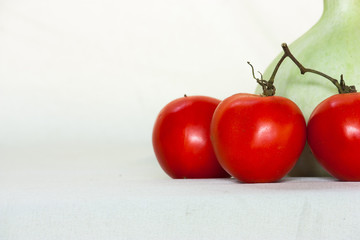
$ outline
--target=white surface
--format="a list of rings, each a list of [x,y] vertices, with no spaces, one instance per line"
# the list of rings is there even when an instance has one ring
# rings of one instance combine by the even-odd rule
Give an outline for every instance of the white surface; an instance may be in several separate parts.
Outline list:
[[[265,184],[242,184],[233,179],[173,180],[166,176],[159,167],[154,156],[147,156],[148,146],[123,146],[122,148],[114,147],[86,149],[74,149],[65,153],[60,149],[33,149],[18,153],[5,154],[4,160],[13,162],[0,170],[0,240],[52,240],[65,239],[69,240],[128,239],[205,239],[328,239],[356,239],[360,234],[358,223],[360,212],[360,183],[348,182],[339,182],[332,179],[318,178],[288,178],[279,183]],[[121,157],[127,158],[128,162],[121,161]],[[28,164],[22,155],[27,155]],[[50,164],[55,161],[55,165]]]
[[[68,173],[61,176],[36,176],[40,179],[28,181],[24,178],[11,183],[1,182],[0,239],[88,239],[250,239],[355,239],[359,236],[358,219],[360,212],[360,183],[350,183],[336,182],[326,179],[285,179],[284,182],[271,184],[240,184],[232,179],[176,180],[171,179],[139,181],[125,181],[115,174],[110,174],[106,177],[92,174],[80,176]]]

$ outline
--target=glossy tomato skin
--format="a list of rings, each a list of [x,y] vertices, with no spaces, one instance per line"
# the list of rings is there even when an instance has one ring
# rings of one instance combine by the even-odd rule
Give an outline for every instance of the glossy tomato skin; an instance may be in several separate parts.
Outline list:
[[[219,162],[225,170],[240,181],[249,183],[266,182],[274,182],[279,180],[287,174],[294,166],[302,151],[306,140],[306,124],[303,116],[297,105],[288,99],[278,96],[263,97],[258,95],[246,94],[236,94],[222,101],[218,106],[214,114],[211,126],[211,136],[214,149],[218,158]]]
[[[213,113],[220,101],[220,100],[204,96],[189,96],[174,100],[165,106],[160,112],[154,125],[152,139],[154,151],[159,163],[165,172],[172,178],[218,178],[231,177],[223,169],[217,161],[210,139],[210,125]]]
[[[347,93],[334,95],[326,99],[317,106],[312,113],[309,119],[307,130],[308,140],[309,145],[314,155],[321,165],[332,175],[339,180],[350,181],[360,181],[360,156],[359,152],[360,148],[360,93]]]

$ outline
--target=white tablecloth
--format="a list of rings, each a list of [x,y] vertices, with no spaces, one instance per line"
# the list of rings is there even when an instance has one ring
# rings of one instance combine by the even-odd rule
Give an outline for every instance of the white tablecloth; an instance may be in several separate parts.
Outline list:
[[[148,146],[144,151],[127,148],[114,150],[102,149],[86,154],[78,150],[64,152],[53,150],[44,151],[42,156],[33,150],[24,150],[20,153],[4,154],[4,158],[12,162],[7,162],[0,171],[0,240],[39,240],[68,239],[85,240],[138,239],[277,239],[360,239],[360,183],[350,182],[340,182],[330,178],[286,178],[279,183],[265,184],[242,184],[233,179],[175,180],[169,178],[162,172]],[[130,161],[120,161],[120,156],[127,157]],[[27,161],[19,157],[27,155]],[[46,164],[49,157],[52,163]],[[57,167],[52,162],[58,162]]]

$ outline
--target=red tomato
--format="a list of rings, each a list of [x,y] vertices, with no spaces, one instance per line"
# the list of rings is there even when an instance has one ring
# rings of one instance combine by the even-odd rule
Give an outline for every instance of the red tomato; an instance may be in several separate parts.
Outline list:
[[[258,95],[248,94],[236,94],[222,101],[217,108],[214,114],[211,126],[211,133],[212,141],[216,155],[222,167],[234,177],[243,182],[272,182],[280,180],[283,177],[293,168],[303,149],[306,139],[306,124],[303,116],[297,105],[288,99],[278,96],[263,97]]]
[[[220,100],[203,96],[190,96],[177,99],[169,103],[162,109],[157,118],[154,126],[152,139],[154,151],[159,163],[165,172],[173,178],[216,178],[229,177],[228,173],[225,172],[219,164],[214,153],[210,138],[210,125],[213,113]]]
[[[360,181],[360,157],[359,153],[360,145],[360,93],[347,93],[334,95],[326,99],[317,106],[312,113],[309,119],[307,131],[308,135],[308,143],[315,157],[326,170],[332,175],[340,180],[351,181]]]

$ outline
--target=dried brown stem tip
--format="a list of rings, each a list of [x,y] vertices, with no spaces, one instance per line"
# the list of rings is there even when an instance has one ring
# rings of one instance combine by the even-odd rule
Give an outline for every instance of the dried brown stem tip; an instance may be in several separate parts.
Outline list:
[[[275,95],[276,89],[272,82],[268,81],[263,79],[263,74],[261,72],[257,72],[259,73],[261,77],[260,79],[255,76],[255,72],[254,68],[250,62],[246,62],[251,66],[253,78],[257,81],[258,84],[262,87],[263,91],[262,95],[265,96],[271,96]]]

